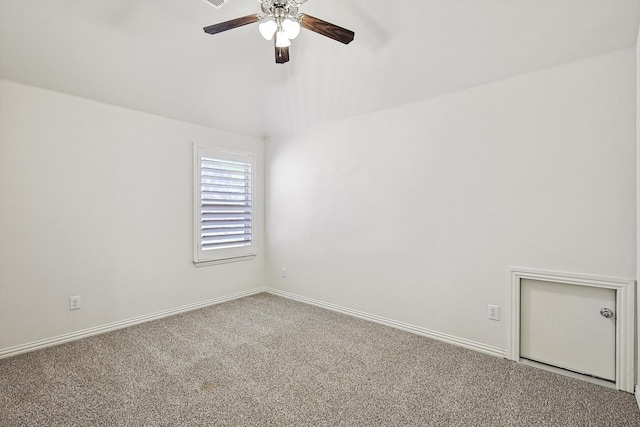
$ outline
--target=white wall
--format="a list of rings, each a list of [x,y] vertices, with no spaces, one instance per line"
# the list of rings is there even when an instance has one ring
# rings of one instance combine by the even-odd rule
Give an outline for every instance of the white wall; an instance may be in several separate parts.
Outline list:
[[[263,175],[263,139],[229,133],[5,81],[0,82],[0,350],[52,337],[264,286],[264,250],[252,261],[197,268],[192,263],[192,142],[256,151],[259,168],[258,177]],[[68,297],[77,294],[82,296],[82,309],[72,312],[68,310]],[[258,189],[259,218],[263,218],[262,185]],[[265,241],[259,232],[259,243]]]
[[[255,261],[195,269],[191,262],[191,142],[208,143],[257,152],[260,166],[263,154],[261,139],[220,131],[0,80],[0,351],[9,347],[259,287],[265,284],[287,291],[501,348],[507,348],[507,314],[508,266],[515,266],[629,278],[636,277],[635,50],[630,49],[334,124],[268,141],[267,270],[260,255]],[[503,321],[486,320],[486,303],[501,305]],[[84,308],[69,312],[68,296],[81,294]],[[288,268],[288,278],[280,278],[280,267]]]
[[[508,268],[514,266],[574,273],[635,278],[635,50],[630,49],[466,90],[437,98],[336,123],[294,135],[271,138],[267,144],[267,285],[289,292],[504,349],[508,348]],[[502,322],[487,320],[488,303],[501,305]],[[280,277],[280,267],[287,267],[287,278]]]

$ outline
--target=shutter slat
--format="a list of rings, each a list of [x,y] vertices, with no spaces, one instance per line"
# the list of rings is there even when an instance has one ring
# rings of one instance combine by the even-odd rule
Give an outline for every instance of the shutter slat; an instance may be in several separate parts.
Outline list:
[[[201,229],[204,230],[220,229],[229,228],[246,228],[250,230],[252,223],[250,219],[244,219],[240,220],[236,219],[226,220],[219,220],[206,220],[202,222]]]
[[[228,200],[234,200],[251,201],[251,198],[249,194],[225,193],[226,194],[212,193],[208,193],[202,192],[202,202],[214,202],[217,200],[223,201]]]
[[[203,203],[203,207],[205,206],[209,207],[210,206],[218,206],[226,208],[229,207],[229,208],[238,207],[250,207],[251,203],[247,202],[229,201],[216,201],[215,203],[211,202],[207,203]]]
[[[233,207],[208,206],[203,206],[201,210],[201,215],[239,215],[250,216],[252,211],[242,207],[237,208]]]
[[[237,233],[235,234],[221,234],[203,235],[202,238],[203,243],[211,244],[223,242],[234,241],[251,241],[251,236],[247,233]]]
[[[228,232],[224,233],[203,233],[202,238],[204,242],[208,243],[222,241],[231,241],[229,240],[238,241],[246,241],[251,240],[250,231],[238,231],[240,232],[232,233]]]
[[[251,227],[251,221],[218,221],[216,222],[212,221],[202,222],[201,230],[212,230],[237,229],[241,228],[250,231]]]
[[[237,179],[231,179],[222,177],[220,178],[213,176],[203,175],[201,178],[201,184],[207,184],[214,185],[220,183],[224,185],[243,186],[250,186],[250,182],[249,178]]]
[[[202,212],[202,220],[204,221],[219,220],[217,221],[238,220],[251,220],[251,216],[243,213],[238,214],[232,213],[206,213]]]
[[[243,241],[243,242],[252,240],[249,234],[229,234],[225,235],[221,235],[203,236],[202,238],[203,244],[216,244],[226,242],[232,242],[230,241],[238,242]]]
[[[251,242],[251,239],[244,235],[228,235],[226,236],[206,236],[202,237],[202,244],[211,247],[216,245],[233,243],[234,244],[240,243],[245,244]]]
[[[208,172],[203,171],[201,181],[209,181],[213,180],[216,181],[220,181],[232,183],[239,185],[243,184],[247,186],[250,182],[250,176],[242,174],[224,174]]]
[[[202,164],[208,167],[213,167],[233,169],[246,169],[251,167],[247,163],[235,161],[215,159],[206,157],[202,157]]]
[[[237,194],[241,195],[246,194],[246,195],[250,194],[250,187],[232,187],[210,186],[202,186],[201,191],[205,194],[211,193],[226,194]]]
[[[245,193],[229,192],[202,191],[202,200],[221,199],[247,200],[251,199],[250,198],[250,194]]]

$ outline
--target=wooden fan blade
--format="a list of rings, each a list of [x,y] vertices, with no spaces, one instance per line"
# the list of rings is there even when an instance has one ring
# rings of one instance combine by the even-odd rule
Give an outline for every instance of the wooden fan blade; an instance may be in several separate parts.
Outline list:
[[[347,44],[353,41],[355,34],[353,31],[346,29],[309,15],[303,14],[300,23],[301,27],[333,39],[342,43]]]
[[[254,14],[215,24],[202,28],[207,34],[215,34],[229,30],[246,25],[257,22],[260,18],[260,14]]]
[[[289,61],[289,47],[277,47],[276,45],[275,50],[275,59],[276,63],[283,64]]]

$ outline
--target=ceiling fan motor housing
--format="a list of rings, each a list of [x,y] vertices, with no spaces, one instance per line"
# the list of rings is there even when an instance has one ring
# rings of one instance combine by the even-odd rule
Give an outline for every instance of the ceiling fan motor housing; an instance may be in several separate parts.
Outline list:
[[[289,16],[293,16],[295,17],[298,13],[298,6],[302,3],[292,0],[260,0],[263,13],[269,16],[280,17]]]

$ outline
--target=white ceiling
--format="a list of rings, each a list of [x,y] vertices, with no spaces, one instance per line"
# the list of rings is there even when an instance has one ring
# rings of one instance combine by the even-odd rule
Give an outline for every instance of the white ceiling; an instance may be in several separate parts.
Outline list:
[[[255,24],[212,36],[204,33],[201,27],[260,11],[258,0],[231,0],[219,10],[200,0],[0,0],[0,77],[160,115],[245,134],[264,136],[283,134],[443,94],[599,54],[635,46],[640,22],[640,0],[309,0],[299,10],[356,32],[355,40],[347,46],[304,29],[290,49],[291,61],[285,65],[274,64],[273,44],[262,39]]]

